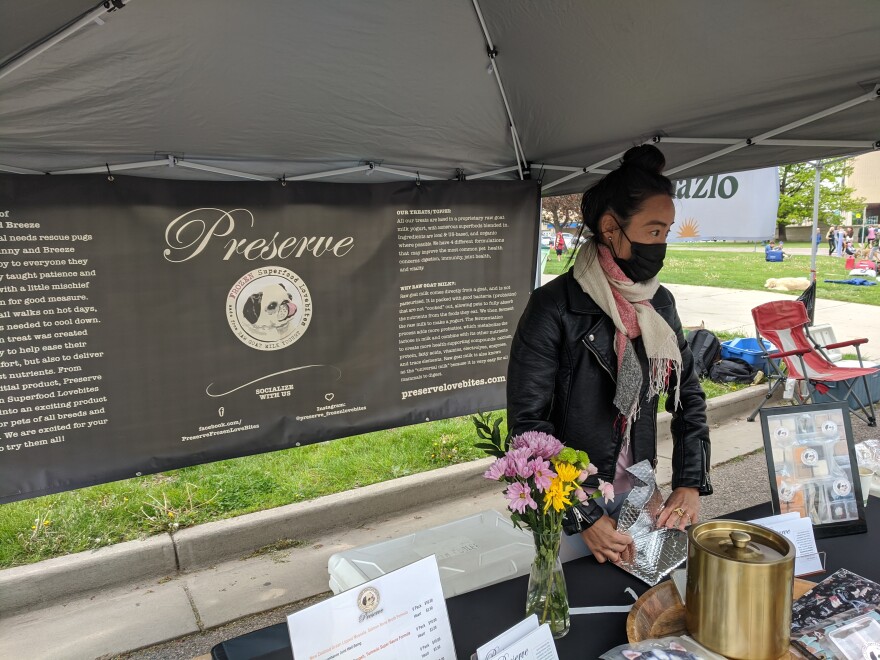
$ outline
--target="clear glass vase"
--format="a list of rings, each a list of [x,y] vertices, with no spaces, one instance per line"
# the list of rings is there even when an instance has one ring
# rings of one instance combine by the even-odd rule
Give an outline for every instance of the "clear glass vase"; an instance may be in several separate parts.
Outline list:
[[[548,531],[533,531],[535,546],[535,557],[531,568],[528,585],[526,608],[526,616],[536,614],[540,624],[548,623],[554,638],[558,639],[563,637],[569,632],[570,626],[569,606],[566,585],[561,562],[559,558],[560,537],[561,532],[557,530]]]

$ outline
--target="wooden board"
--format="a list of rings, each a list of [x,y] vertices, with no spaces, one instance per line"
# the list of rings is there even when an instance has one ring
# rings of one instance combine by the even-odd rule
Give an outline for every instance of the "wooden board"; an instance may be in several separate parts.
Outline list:
[[[634,605],[627,618],[627,638],[631,643],[649,639],[689,634],[686,627],[684,606],[672,581],[668,579],[645,592]],[[792,596],[795,600],[814,587],[815,583],[795,578]],[[791,658],[803,657],[792,653]]]

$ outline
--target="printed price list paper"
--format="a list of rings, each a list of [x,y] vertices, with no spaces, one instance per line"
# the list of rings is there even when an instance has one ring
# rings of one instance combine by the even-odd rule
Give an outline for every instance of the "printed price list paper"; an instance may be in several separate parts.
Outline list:
[[[413,660],[454,660],[456,655],[436,559],[430,556],[287,617],[294,660],[344,660],[409,658]]]

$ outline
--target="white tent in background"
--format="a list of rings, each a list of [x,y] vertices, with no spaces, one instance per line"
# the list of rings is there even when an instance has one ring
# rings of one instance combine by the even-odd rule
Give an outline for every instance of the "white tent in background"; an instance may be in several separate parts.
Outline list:
[[[31,174],[112,171],[155,177],[270,180],[327,178],[332,181],[379,181],[400,178],[542,178],[546,194],[581,191],[628,147],[644,141],[658,143],[666,153],[671,177],[683,178],[856,153],[880,147],[880,48],[880,13],[874,0],[827,0],[635,2],[482,0],[376,0],[369,3],[339,0],[128,0],[44,0],[30,3],[5,1],[0,8],[0,171]]]

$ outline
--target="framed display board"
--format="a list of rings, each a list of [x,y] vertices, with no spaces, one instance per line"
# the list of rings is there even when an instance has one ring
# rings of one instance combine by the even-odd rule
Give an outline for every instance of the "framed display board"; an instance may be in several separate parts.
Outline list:
[[[761,413],[762,429],[769,475],[773,509],[775,513],[797,512],[812,520],[816,537],[823,538],[863,532],[867,530],[861,490],[849,413],[844,402],[763,409]]]

